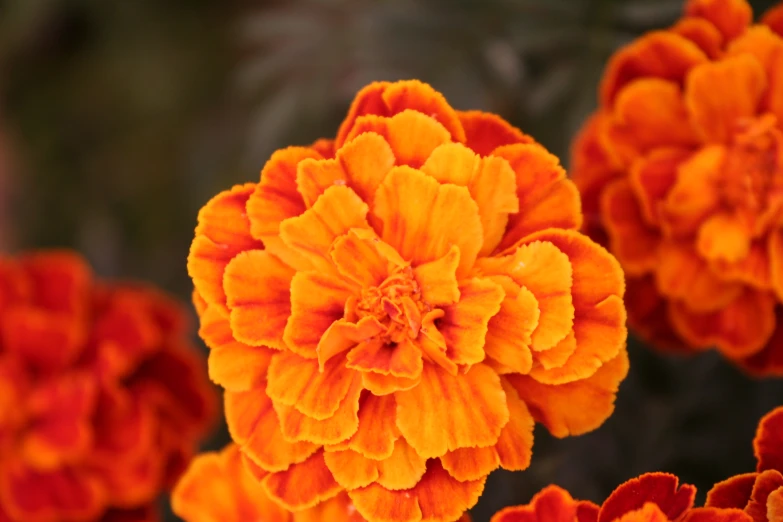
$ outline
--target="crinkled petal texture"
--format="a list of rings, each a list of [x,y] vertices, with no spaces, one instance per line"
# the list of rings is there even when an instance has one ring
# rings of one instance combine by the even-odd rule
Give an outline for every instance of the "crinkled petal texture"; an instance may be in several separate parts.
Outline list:
[[[682,18],[671,28],[646,34],[617,52],[609,62],[602,83],[599,109],[591,116],[575,141],[572,149],[573,179],[583,194],[586,216],[585,231],[617,256],[633,289],[627,303],[630,326],[658,347],[679,352],[692,352],[714,347],[752,375],[783,376],[783,344],[779,342],[778,319],[783,309],[783,85],[783,12],[779,7],[769,12],[758,25],[751,25],[753,14],[747,0],[688,0]]]
[[[549,486],[536,495],[528,505],[505,508],[492,517],[491,522],[709,522],[754,522],[753,518],[739,509],[733,507],[719,507],[693,508],[695,487],[686,484],[680,486],[676,476],[663,473],[648,473],[628,481],[618,487],[601,506],[585,501],[574,500],[568,492],[556,486]]]
[[[524,470],[531,461],[534,422],[543,422],[558,438],[597,429],[611,413],[617,388],[627,372],[624,281],[619,264],[612,255],[577,230],[583,224],[578,192],[555,157],[534,141],[493,114],[454,111],[441,94],[421,82],[372,83],[358,94],[329,154],[316,147],[289,148],[271,155],[258,183],[235,187],[213,198],[201,211],[189,262],[204,339],[211,349],[209,367],[212,379],[225,388],[225,409],[231,436],[256,473],[269,499],[297,514],[306,513],[346,492],[358,513],[371,522],[455,521],[477,502],[488,474],[497,468]]]
[[[157,521],[156,498],[175,482],[210,426],[216,410],[215,397],[197,353],[189,343],[187,315],[180,306],[151,288],[96,282],[84,260],[67,251],[46,251],[0,259],[0,458],[0,512],[9,522]]]

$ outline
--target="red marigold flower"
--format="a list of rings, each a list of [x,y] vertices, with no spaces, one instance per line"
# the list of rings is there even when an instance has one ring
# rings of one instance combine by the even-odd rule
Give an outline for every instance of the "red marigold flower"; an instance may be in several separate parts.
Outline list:
[[[171,486],[188,461],[198,441],[208,427],[215,409],[213,394],[194,348],[188,343],[185,311],[160,293],[149,288],[95,281],[86,263],[76,255],[65,251],[34,253],[13,258],[0,256],[0,421],[0,520],[15,522],[90,522],[155,521],[150,505],[164,488]]]
[[[201,322],[201,336],[211,348],[209,368],[213,380],[225,388],[225,410],[230,433],[244,455],[265,473],[262,483],[269,496],[291,511],[305,510],[346,491],[356,509],[371,522],[453,521],[478,500],[487,475],[499,466],[513,470],[526,469],[531,457],[534,419],[560,438],[596,429],[611,412],[618,385],[627,373],[624,284],[619,266],[610,254],[577,231],[581,221],[578,193],[553,155],[495,115],[454,111],[440,94],[421,82],[373,83],[358,94],[334,141],[322,141],[313,147],[293,147],[274,153],[261,172],[261,180],[220,193],[201,210],[189,260]]]
[[[585,125],[573,146],[573,177],[582,192],[587,234],[608,246],[622,264],[628,279],[628,321],[639,333],[664,348],[691,351],[715,347],[749,371],[761,375],[783,375],[783,306],[783,221],[779,220],[783,206],[783,65],[783,10],[779,7],[767,14],[759,25],[751,25],[752,11],[746,0],[688,0],[683,18],[667,30],[650,32],[617,52],[608,63],[601,86],[600,107]]]
[[[783,519],[783,407],[779,407],[768,414],[760,421],[754,441],[754,453],[757,459],[757,472],[734,476],[714,486],[707,496],[707,506],[738,508],[751,516],[754,522],[777,522]]]
[[[493,516],[490,522],[754,522],[751,516],[734,507],[693,507],[696,490],[693,486],[685,484],[680,486],[677,476],[664,473],[648,473],[626,482],[617,488],[600,507],[588,501],[578,501],[573,499],[568,492],[556,486],[549,486],[536,495],[528,505],[505,508]]]

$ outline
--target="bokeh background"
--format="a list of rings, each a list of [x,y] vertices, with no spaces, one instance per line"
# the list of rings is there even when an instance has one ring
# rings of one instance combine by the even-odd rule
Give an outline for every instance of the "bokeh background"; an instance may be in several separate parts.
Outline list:
[[[495,111],[536,138],[568,164],[569,141],[595,104],[597,83],[606,60],[615,49],[645,31],[670,24],[681,13],[681,0],[0,0],[0,250],[8,252],[40,247],[71,247],[83,252],[102,277],[146,279],[188,301],[191,286],[184,266],[198,209],[214,194],[236,183],[255,180],[266,158],[277,148],[333,135],[355,91],[372,80],[419,78],[444,93],[456,108]],[[526,473],[493,473],[475,513],[476,522],[484,522],[500,507],[524,502],[549,482],[566,487],[575,497],[600,501],[620,482],[646,471],[669,471],[698,486],[702,500],[712,483],[754,467],[751,442],[758,419],[774,406],[783,404],[783,381],[751,381],[711,352],[691,359],[664,358],[631,339],[631,373],[621,387],[615,414],[601,429],[580,438],[556,440],[537,428],[533,462]],[[222,426],[205,447],[218,448],[229,439]],[[775,1],[752,1],[757,14]]]

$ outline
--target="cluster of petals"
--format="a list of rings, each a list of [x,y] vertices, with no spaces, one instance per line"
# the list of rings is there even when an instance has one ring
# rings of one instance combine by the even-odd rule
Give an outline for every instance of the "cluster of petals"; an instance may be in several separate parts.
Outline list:
[[[627,275],[629,323],[635,330],[664,347],[685,352],[715,347],[746,370],[759,375],[783,375],[783,245],[783,10],[783,6],[770,10],[758,24],[752,25],[753,14],[747,0],[688,0],[682,18],[669,29],[650,32],[617,52],[610,60],[600,88],[600,107],[585,125],[573,146],[573,176],[582,193],[587,233],[616,255]]]
[[[194,347],[189,342],[185,309],[153,289],[125,284],[112,284],[96,281],[86,263],[79,256],[62,250],[0,258],[0,465],[0,521],[9,522],[150,522],[158,519],[154,502],[165,488],[171,487],[193,454],[215,411],[214,393]]]
[[[757,463],[757,472],[738,475],[715,485],[707,497],[707,506],[722,508],[735,508],[743,510],[755,522],[777,522],[783,520],[783,407],[779,407],[765,416],[759,424],[753,445]]]
[[[574,500],[568,492],[557,486],[549,486],[537,494],[528,505],[505,508],[492,517],[491,522],[760,522],[736,507],[693,507],[697,488],[687,484],[680,485],[677,476],[665,473],[648,473],[621,484],[600,507],[592,502]]]
[[[417,81],[370,84],[357,95],[335,139],[275,152],[262,170],[260,182],[237,186],[216,196],[201,210],[188,262],[201,322],[200,334],[210,348],[210,378],[225,388],[225,413],[231,435],[271,499],[292,512],[304,511],[345,492],[358,512],[370,522],[454,521],[478,500],[488,474],[499,466],[513,471],[527,468],[532,454],[532,427],[537,420],[559,438],[596,429],[612,411],[616,391],[627,370],[623,274],[615,258],[580,232],[582,220],[578,191],[552,154],[494,114],[455,111],[439,92]]]
[[[172,496],[172,510],[186,522],[244,522],[253,521],[276,522],[367,522],[355,508],[345,491],[313,507],[292,513],[271,500],[259,481],[255,477],[248,461],[242,457],[236,444],[230,444],[221,451],[201,454],[195,458],[174,489]],[[469,515],[464,515],[459,522],[470,522]]]

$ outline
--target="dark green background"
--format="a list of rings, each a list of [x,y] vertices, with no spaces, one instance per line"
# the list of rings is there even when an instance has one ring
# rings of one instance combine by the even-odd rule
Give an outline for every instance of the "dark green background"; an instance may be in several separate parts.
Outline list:
[[[82,251],[102,276],[147,279],[187,300],[191,287],[184,265],[198,209],[211,196],[234,183],[255,180],[267,156],[277,148],[333,135],[356,89],[375,79],[419,78],[432,84],[460,109],[479,108],[496,112],[532,135],[567,162],[569,140],[595,103],[595,91],[605,60],[614,49],[647,30],[668,25],[681,12],[680,0],[283,0],[276,2],[229,0],[5,0],[0,6],[0,248],[5,251],[65,245]],[[700,487],[701,499],[713,482],[753,468],[751,442],[758,418],[783,401],[783,381],[749,381],[712,352],[687,360],[660,357],[632,339],[630,348],[632,368],[620,391],[615,415],[598,431],[579,438],[555,440],[538,428],[532,466],[525,473],[493,473],[475,513],[478,522],[505,505],[527,502],[536,491],[550,483],[562,484],[576,497],[600,501],[620,482],[646,471],[667,470]],[[223,428],[208,445],[219,448],[228,438]],[[774,2],[753,2],[758,14]]]

